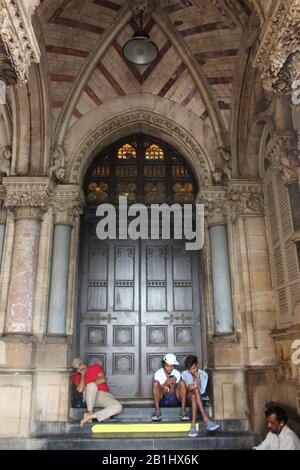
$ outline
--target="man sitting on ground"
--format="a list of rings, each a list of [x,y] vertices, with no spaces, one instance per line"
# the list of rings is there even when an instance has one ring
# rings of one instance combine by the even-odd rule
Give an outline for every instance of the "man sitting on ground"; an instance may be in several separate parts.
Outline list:
[[[197,410],[198,408],[199,412],[208,431],[216,431],[220,426],[213,421],[210,421],[206,414],[203,406],[203,402],[201,396],[205,392],[208,380],[208,374],[199,368],[198,364],[198,360],[196,356],[192,355],[186,358],[185,363],[186,370],[182,374],[182,379],[185,383],[187,388],[187,399],[191,405],[191,409],[192,419],[191,428],[189,434],[190,437],[196,437],[197,435],[196,424]]]
[[[278,406],[270,406],[266,411],[266,415],[268,424],[267,425],[270,432],[267,435],[265,440],[259,445],[253,448],[255,450],[300,450],[300,440],[296,434],[287,426],[288,419],[286,411],[282,408]]]
[[[186,387],[181,378],[180,372],[173,366],[179,365],[174,354],[167,354],[163,359],[161,368],[154,373],[153,392],[153,396],[156,411],[152,417],[152,421],[161,421],[161,416],[160,407],[162,406],[169,407],[181,405],[181,421],[189,421],[190,419],[186,414]]]
[[[122,406],[108,391],[106,380],[102,367],[98,363],[88,366],[79,358],[75,358],[72,365],[77,372],[73,377],[72,381],[76,386],[76,388],[79,393],[83,393],[87,408],[87,413],[84,414],[84,418],[81,420],[80,427],[82,427],[88,423],[92,423],[92,419],[96,419],[100,422],[111,417],[111,416],[119,414],[122,410]],[[104,409],[100,411],[93,412],[95,407],[100,407]]]

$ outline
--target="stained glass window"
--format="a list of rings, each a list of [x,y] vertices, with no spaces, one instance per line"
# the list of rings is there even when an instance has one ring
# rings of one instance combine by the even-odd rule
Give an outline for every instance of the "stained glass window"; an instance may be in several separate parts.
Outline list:
[[[131,160],[136,159],[136,149],[130,144],[124,144],[118,151],[118,159],[123,160]]]
[[[108,196],[108,185],[103,182],[99,183],[93,182],[89,184],[87,197],[89,202],[94,203],[100,202],[105,200]]]
[[[154,144],[153,144],[146,148],[145,156],[146,160],[163,160],[164,158],[164,152],[158,145]]]

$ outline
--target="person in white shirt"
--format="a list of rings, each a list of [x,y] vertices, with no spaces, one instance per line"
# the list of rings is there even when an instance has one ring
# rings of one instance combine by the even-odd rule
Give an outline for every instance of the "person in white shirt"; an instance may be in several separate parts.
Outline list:
[[[154,402],[155,404],[155,412],[152,417],[152,421],[161,421],[161,416],[160,407],[163,406],[169,407],[174,406],[181,406],[181,421],[189,421],[190,419],[186,414],[186,388],[185,384],[181,379],[181,375],[179,371],[175,369],[175,366],[179,364],[174,354],[168,354],[164,356],[162,363],[162,367],[154,373],[154,380],[152,388]]]
[[[255,450],[300,450],[300,440],[296,434],[287,426],[288,418],[285,410],[278,406],[272,406],[267,409],[266,414],[268,424],[268,428],[270,432],[267,435],[265,440],[259,445],[253,448]]]
[[[187,388],[187,399],[191,405],[192,422],[189,434],[190,437],[196,437],[198,434],[196,428],[197,409],[198,409],[207,431],[216,431],[220,426],[216,423],[208,418],[205,412],[201,396],[205,392],[208,381],[208,374],[199,368],[197,356],[191,355],[186,358],[185,363],[186,370],[182,372],[182,379],[185,383]]]

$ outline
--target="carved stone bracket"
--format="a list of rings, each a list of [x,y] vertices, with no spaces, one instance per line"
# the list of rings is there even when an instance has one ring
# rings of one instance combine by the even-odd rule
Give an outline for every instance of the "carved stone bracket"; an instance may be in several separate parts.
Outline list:
[[[204,214],[207,219],[208,225],[221,224],[226,223],[227,207],[226,201],[227,197],[225,191],[221,189],[207,189],[209,190],[200,191],[197,196],[195,202],[199,204],[204,204]]]
[[[0,37],[2,45],[0,48],[0,77],[6,84],[10,85],[15,81],[17,85],[23,85],[27,83],[29,68],[32,62],[37,63],[40,61],[40,51],[31,23],[30,16],[26,11],[21,0],[0,0]],[[4,49],[7,55],[5,58]],[[11,64],[11,70],[8,68]]]
[[[205,216],[207,217],[208,225],[225,224],[228,220],[228,219],[234,222],[238,216],[249,215],[264,215],[264,208],[263,185],[256,181],[232,180],[226,189],[213,188],[208,190],[200,191],[196,198],[196,203],[204,205]]]
[[[83,214],[83,210],[85,205],[85,199],[82,191],[79,185],[67,185],[63,186],[59,185],[56,189],[51,200],[51,204],[54,210],[54,223],[56,224],[71,225],[72,227],[75,218]]]
[[[264,157],[271,162],[273,168],[278,169],[281,173],[286,184],[290,184],[299,181],[300,183],[300,162],[298,146],[298,138],[296,132],[292,130],[285,130],[281,131],[277,131],[268,147],[268,154]]]
[[[235,221],[238,216],[247,215],[264,215],[264,201],[263,184],[253,181],[233,180],[230,184],[228,188],[227,199],[227,204],[232,221]]]
[[[286,94],[291,94],[293,82],[300,76],[300,64],[299,60],[300,44],[300,37],[299,33],[300,27],[300,0],[278,0],[272,16],[267,23],[262,36],[261,43],[253,62],[253,65],[261,71],[262,82],[266,90]]]
[[[131,10],[134,16],[134,17],[139,18],[140,12],[143,11],[143,17],[149,17],[154,9],[155,9],[155,0],[128,0],[128,3]]]
[[[14,212],[16,219],[25,218],[25,219],[32,218],[41,219],[43,212],[48,210],[51,187],[51,183],[48,178],[38,177],[31,178],[21,177],[12,177],[8,178],[3,178],[3,186],[6,193],[4,207]]]

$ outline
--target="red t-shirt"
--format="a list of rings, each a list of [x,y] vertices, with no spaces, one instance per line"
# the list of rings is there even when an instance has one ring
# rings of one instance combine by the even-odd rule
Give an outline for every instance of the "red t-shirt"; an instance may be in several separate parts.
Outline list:
[[[97,363],[87,367],[87,370],[85,374],[85,377],[84,381],[86,385],[97,380],[99,376],[103,371],[102,367],[98,364]],[[80,381],[81,375],[79,372],[73,376],[72,382],[73,384],[78,385]],[[97,385],[98,390],[101,391],[108,392],[108,387],[106,381],[105,383]]]

